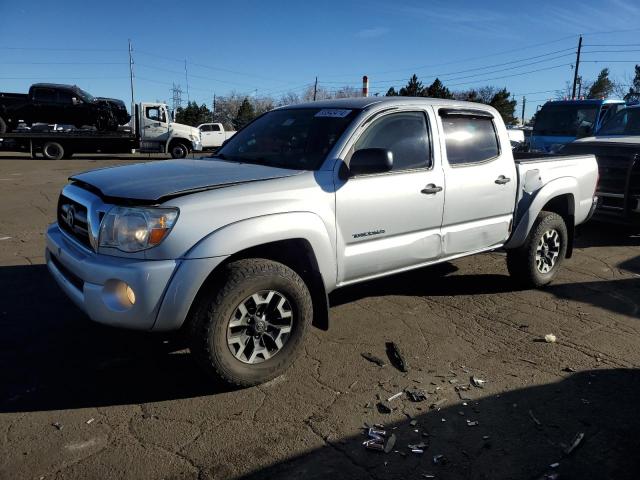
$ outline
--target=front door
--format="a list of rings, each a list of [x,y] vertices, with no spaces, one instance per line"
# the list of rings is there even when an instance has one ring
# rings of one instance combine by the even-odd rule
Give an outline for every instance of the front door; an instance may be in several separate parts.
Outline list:
[[[142,107],[143,112],[141,129],[142,133],[141,146],[141,151],[148,152],[164,152],[164,148],[169,135],[169,125],[167,112],[164,105],[152,104],[143,104]]]
[[[336,213],[338,233],[338,259],[338,283],[343,284],[436,260],[441,254],[440,229],[443,211],[444,193],[444,179],[438,153],[431,148],[429,112],[417,109],[384,114],[371,121],[354,142],[345,159],[347,165],[353,152],[365,148],[385,148],[393,153],[393,167],[390,172],[356,176],[336,181]]]

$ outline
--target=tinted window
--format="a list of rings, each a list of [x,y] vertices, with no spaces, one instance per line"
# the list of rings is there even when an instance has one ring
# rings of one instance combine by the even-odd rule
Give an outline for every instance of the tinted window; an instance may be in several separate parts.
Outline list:
[[[599,106],[596,104],[546,104],[537,114],[533,130],[534,135],[553,136],[560,136],[577,137],[580,128],[586,134],[592,131],[595,124]]]
[[[442,121],[444,129],[447,158],[450,165],[475,163],[488,160],[499,155],[499,147],[493,122],[491,118],[484,118],[457,116],[443,116]]]
[[[200,130],[203,132],[207,132],[212,130],[211,125],[209,125],[205,124],[200,127]]]
[[[39,102],[48,103],[52,103],[56,101],[56,94],[54,90],[47,88],[36,88],[33,93],[34,101]]]
[[[71,104],[73,103],[72,99],[75,95],[68,91],[63,90],[59,90],[57,93],[57,101],[58,103],[67,104]]]
[[[217,125],[211,125],[211,131],[216,131],[214,132],[220,131],[220,126],[216,124]]]
[[[304,170],[315,170],[319,168],[329,152],[360,110],[346,109],[292,108],[294,109],[277,109],[262,115],[233,136],[218,153],[218,158],[231,161],[248,162],[279,167]]]
[[[598,135],[640,135],[640,108],[628,108],[620,111],[614,116],[602,127],[598,133]]]
[[[393,153],[393,171],[427,167],[431,166],[428,132],[425,114],[420,112],[402,112],[383,116],[373,121],[354,146],[353,151],[369,148],[383,148],[389,150]]]

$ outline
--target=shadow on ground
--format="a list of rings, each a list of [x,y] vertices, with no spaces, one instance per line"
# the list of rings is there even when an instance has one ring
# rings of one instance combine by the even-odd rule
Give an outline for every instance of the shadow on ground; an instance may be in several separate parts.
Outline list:
[[[570,375],[560,382],[526,388],[462,403],[441,410],[429,409],[430,399],[422,403],[424,412],[415,417],[416,425],[412,426],[409,418],[384,424],[384,430],[397,436],[394,451],[388,454],[368,450],[361,444],[367,437],[360,435],[344,438],[328,438],[325,446],[243,478],[248,479],[308,479],[347,478],[416,479],[543,479],[548,474],[559,473],[558,479],[637,479],[640,471],[640,438],[637,434],[640,424],[640,417],[637,413],[637,400],[640,395],[640,371],[624,369],[587,371]],[[582,441],[569,456],[564,451],[579,433],[585,434]],[[426,442],[423,454],[412,453],[407,445]],[[434,464],[434,455],[444,455],[446,463]],[[480,395],[483,390],[473,389],[469,394]],[[363,405],[361,418],[367,418],[366,409]],[[557,461],[560,466],[553,468],[549,466]],[[311,419],[321,425],[323,419]],[[479,423],[470,427],[468,421]]]

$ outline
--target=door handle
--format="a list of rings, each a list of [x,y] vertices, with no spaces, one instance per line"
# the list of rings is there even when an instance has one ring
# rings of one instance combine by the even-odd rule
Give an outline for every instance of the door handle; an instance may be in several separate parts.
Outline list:
[[[426,186],[425,188],[421,190],[421,193],[426,194],[434,194],[439,192],[443,190],[444,189],[440,186],[436,186],[436,185],[432,183],[427,185]]]
[[[500,185],[505,184],[511,181],[512,180],[508,177],[503,176],[505,175],[500,175],[495,181],[495,183]]]

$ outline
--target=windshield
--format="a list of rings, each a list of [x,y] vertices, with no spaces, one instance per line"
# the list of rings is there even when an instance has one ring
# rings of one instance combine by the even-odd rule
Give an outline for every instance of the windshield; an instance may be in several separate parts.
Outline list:
[[[85,91],[79,88],[78,87],[78,92],[79,92],[81,97],[88,102],[94,102],[95,98],[92,95]]]
[[[622,110],[605,123],[598,133],[598,135],[640,135],[640,108],[630,108]]]
[[[334,109],[302,108],[300,109],[284,109],[271,111],[260,117],[236,134],[221,148],[216,156],[226,160],[254,163],[283,168],[302,170],[317,170],[320,166],[333,146],[360,110],[350,109]]]
[[[549,104],[542,107],[536,116],[536,119],[533,131],[534,135],[564,136],[571,137],[586,136],[592,134],[599,105],[595,104],[588,105],[570,104]]]

